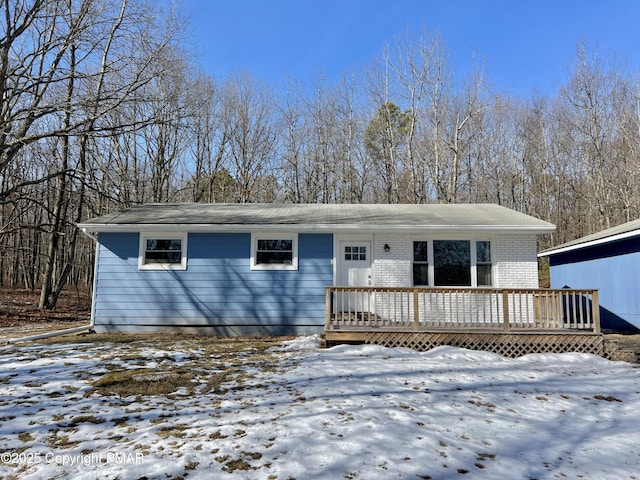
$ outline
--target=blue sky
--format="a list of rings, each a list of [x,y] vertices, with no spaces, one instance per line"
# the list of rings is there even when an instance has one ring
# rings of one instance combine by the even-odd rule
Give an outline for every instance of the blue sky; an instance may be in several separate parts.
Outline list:
[[[384,44],[409,31],[418,34],[424,28],[439,34],[450,55],[450,65],[461,74],[467,73],[473,55],[484,60],[486,74],[498,90],[527,97],[534,89],[544,94],[553,92],[566,81],[578,40],[585,40],[590,51],[597,49],[603,54],[614,53],[619,60],[626,62],[629,71],[637,74],[640,70],[640,1],[636,0],[454,0],[183,0],[183,6],[191,15],[190,40],[199,53],[199,60],[203,70],[217,79],[223,79],[239,69],[274,84],[281,84],[288,78],[307,82],[319,74],[333,82],[339,80],[343,74],[359,70],[381,53]]]

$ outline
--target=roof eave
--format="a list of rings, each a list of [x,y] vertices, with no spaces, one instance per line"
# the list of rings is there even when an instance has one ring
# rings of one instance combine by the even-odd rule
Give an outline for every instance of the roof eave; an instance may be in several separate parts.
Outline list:
[[[118,232],[148,232],[152,231],[171,232],[229,232],[233,233],[263,231],[285,231],[330,233],[335,232],[361,232],[372,233],[391,230],[404,233],[455,232],[515,233],[546,234],[555,231],[555,226],[537,225],[391,225],[330,224],[102,224],[82,223],[77,226],[85,233]]]
[[[554,255],[561,253],[565,253],[590,247],[597,246],[603,244],[634,237],[636,236],[640,236],[640,230],[634,230],[615,235],[575,244],[563,246],[561,245],[545,251],[538,253],[538,257],[544,257]]]

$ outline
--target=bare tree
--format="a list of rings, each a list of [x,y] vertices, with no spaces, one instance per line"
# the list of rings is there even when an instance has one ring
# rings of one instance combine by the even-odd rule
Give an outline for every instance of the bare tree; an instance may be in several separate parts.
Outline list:
[[[251,79],[247,74],[239,73],[225,84],[225,115],[229,115],[229,150],[231,175],[235,178],[236,186],[236,194],[235,201],[245,203],[258,201],[261,195],[261,188],[270,188],[271,181],[267,179],[269,173],[273,170],[276,140],[275,133],[275,113],[267,88]]]
[[[439,64],[441,49],[440,38],[436,35],[432,36],[424,29],[420,37],[414,37],[410,32],[396,39],[393,55],[388,55],[389,69],[393,72],[395,80],[398,84],[398,97],[402,99],[402,104],[406,110],[406,144],[405,169],[410,172],[411,179],[406,199],[412,203],[425,203],[429,198],[429,189],[426,171],[426,163],[424,158],[420,158],[416,144],[417,138],[421,133],[419,127],[421,113],[426,107],[426,99],[433,86],[433,68]]]
[[[158,58],[164,58],[177,24],[169,18],[161,30],[152,12],[139,3],[130,4],[128,0],[63,0],[55,2],[36,0],[4,1],[0,23],[0,156],[0,204],[11,206],[2,210],[3,238],[1,244],[7,249],[11,242],[4,236],[9,229],[20,236],[27,232],[20,224],[31,225],[29,239],[33,246],[25,282],[33,286],[42,283],[40,306],[53,309],[60,291],[73,271],[78,236],[74,224],[84,217],[87,188],[98,192],[98,186],[90,183],[95,180],[106,182],[112,173],[103,159],[112,160],[95,145],[119,132],[129,131],[149,121],[139,116],[124,116],[117,113],[135,98],[136,93],[160,73]],[[22,209],[21,218],[9,217],[20,204],[31,208]],[[14,250],[13,258],[25,258],[22,251]],[[39,271],[43,276],[36,281],[34,275]],[[29,212],[42,212],[39,216]]]
[[[194,173],[191,181],[192,195],[192,200],[196,202],[211,202],[230,201],[228,194],[232,191],[233,179],[229,174],[226,164],[228,160],[228,145],[230,134],[230,116],[225,114],[223,106],[224,102],[220,91],[215,85],[212,79],[204,75],[198,75],[190,92],[192,114],[189,126],[191,130],[191,156],[193,160]]]
[[[617,142],[620,126],[616,108],[622,87],[616,65],[609,65],[596,54],[589,55],[584,44],[579,44],[573,73],[567,85],[561,89],[554,113],[556,122],[557,142],[565,162],[569,166],[568,179],[568,186],[580,201],[583,212],[582,216],[591,214],[593,208],[598,221],[582,229],[585,234],[603,228],[608,228],[619,221],[617,212],[621,206],[617,195],[619,183],[625,172],[619,167],[626,165],[618,153]]]
[[[359,90],[355,78],[351,77],[344,77],[336,92],[337,99],[335,117],[337,139],[334,144],[335,154],[335,163],[334,167],[335,201],[339,203],[359,203],[373,200],[373,195],[368,191],[372,168],[363,143],[366,121],[361,110],[361,99],[357,94]]]
[[[285,201],[293,203],[303,203],[308,200],[303,192],[303,163],[304,149],[306,142],[304,130],[304,117],[300,86],[292,82],[288,82],[275,104],[279,112],[278,119],[278,128],[281,152],[279,168],[281,172],[279,176],[283,185],[283,197]]]
[[[400,203],[399,180],[403,170],[399,159],[406,144],[407,133],[410,127],[411,115],[406,112],[402,112],[400,108],[391,102],[385,102],[378,110],[366,129],[364,140],[365,147],[372,160],[378,174],[383,181],[385,196],[380,199],[385,203]]]
[[[425,31],[418,37],[408,35],[394,39],[362,76],[348,75],[335,86],[321,78],[306,86],[293,81],[275,98],[272,87],[240,72],[218,82],[194,69],[187,54],[180,47],[181,20],[175,13],[146,8],[143,0],[0,0],[3,14],[0,18],[0,283],[42,288],[40,305],[52,309],[63,286],[71,281],[90,285],[92,244],[79,236],[75,224],[83,218],[149,201],[264,202],[451,202],[493,202],[544,218],[558,225],[557,233],[543,240],[544,247],[638,217],[640,211],[640,89],[638,80],[626,77],[622,67],[579,45],[569,78],[557,94],[521,99],[491,90],[482,67],[459,76],[451,66],[441,38]]]

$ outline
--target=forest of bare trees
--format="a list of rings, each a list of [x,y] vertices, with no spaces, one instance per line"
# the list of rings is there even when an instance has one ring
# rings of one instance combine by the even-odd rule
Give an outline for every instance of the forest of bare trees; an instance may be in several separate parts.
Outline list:
[[[541,249],[640,217],[640,77],[628,74],[623,65],[577,41],[574,58],[567,59],[567,77],[557,92],[521,98],[502,93],[479,64],[462,73],[451,64],[443,40],[429,32],[392,39],[378,57],[358,72],[345,72],[343,80],[334,84],[320,79],[307,85],[293,79],[283,85],[270,85],[242,71],[221,80],[202,73],[182,43],[187,23],[173,11],[164,11],[141,0],[0,0],[0,284],[41,290],[40,308],[53,308],[63,287],[90,288],[93,264],[93,242],[79,234],[75,224],[82,220],[145,202],[433,203],[493,202],[555,223],[558,232],[541,240]]]

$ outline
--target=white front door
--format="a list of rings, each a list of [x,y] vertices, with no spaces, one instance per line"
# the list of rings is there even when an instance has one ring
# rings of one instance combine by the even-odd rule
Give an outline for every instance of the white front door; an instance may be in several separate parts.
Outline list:
[[[339,273],[338,286],[351,286],[355,287],[362,286],[371,286],[371,241],[340,241]]]
[[[371,271],[371,241],[361,240],[340,240],[338,267],[338,286],[359,287],[368,287],[372,286]],[[365,291],[355,291],[353,292],[344,292],[337,301],[338,310],[353,320],[364,320],[374,313],[372,293]]]

